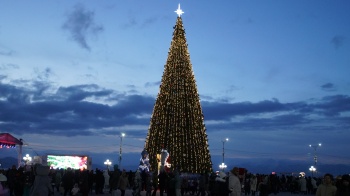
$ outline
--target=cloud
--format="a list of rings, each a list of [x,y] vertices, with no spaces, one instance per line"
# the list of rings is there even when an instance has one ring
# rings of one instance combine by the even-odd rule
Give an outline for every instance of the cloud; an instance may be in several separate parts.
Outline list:
[[[0,129],[19,134],[28,133],[47,133],[70,136],[81,135],[90,135],[95,134],[93,131],[113,128],[129,124],[136,125],[144,125],[148,123],[149,119],[138,118],[138,115],[146,114],[150,115],[154,103],[154,98],[144,96],[132,95],[118,94],[114,91],[100,88],[99,86],[93,84],[89,85],[81,85],[65,87],[59,87],[55,93],[42,92],[50,87],[43,88],[38,88],[46,85],[36,81],[32,86],[25,88],[8,84],[0,83],[0,106],[2,109],[0,112],[0,119],[4,122],[0,124]],[[111,96],[116,97],[117,103],[111,105],[90,101],[87,99],[96,100],[108,100]]]
[[[346,95],[336,95],[332,96],[328,96],[323,98],[322,99],[319,103],[311,105],[313,107],[322,114],[326,115],[327,116],[339,116],[342,114],[344,114],[350,111],[350,97]],[[349,123],[346,124],[349,124],[350,122]]]
[[[345,41],[345,37],[343,36],[337,35],[333,37],[331,41],[331,42],[334,46],[336,50],[337,49],[341,47],[344,43]]]
[[[152,18],[148,18],[144,20],[141,26],[141,28],[147,27],[148,26],[156,22],[158,19],[157,17],[150,17]]]
[[[128,19],[128,21],[122,25],[122,28],[129,28],[137,25],[138,23],[134,17],[133,16],[129,16]]]
[[[336,89],[335,85],[331,83],[328,83],[321,85],[321,89],[325,91],[335,91]]]
[[[145,83],[144,87],[148,88],[149,87],[159,87],[161,83],[161,81],[156,81],[158,82],[149,82]]]
[[[0,70],[16,69],[17,69],[20,67],[16,64],[8,63],[6,64],[1,64],[0,66]]]
[[[3,47],[0,45],[0,55],[5,56],[12,56],[15,52],[13,50]]]
[[[63,25],[62,28],[70,33],[70,38],[77,42],[81,47],[85,49],[90,50],[90,46],[87,43],[87,37],[91,35],[96,35],[102,31],[103,31],[103,26],[95,24],[94,19],[94,12],[86,10],[85,9],[81,4],[79,4],[75,6],[73,11],[67,16],[66,20]]]
[[[128,19],[125,23],[120,26],[125,29],[132,27],[146,28],[147,27],[157,22],[159,18],[154,16],[152,17],[147,18],[141,21],[136,19],[134,15],[130,13],[128,17]]]
[[[111,130],[123,129],[127,127],[134,127],[135,131],[130,133],[136,136],[147,134],[147,130],[150,120],[156,97],[146,95],[121,93],[114,90],[102,88],[95,84],[77,85],[57,88],[44,81],[18,81],[12,84],[5,83],[0,80],[0,120],[0,130],[17,134],[42,134],[47,133],[55,135],[66,136],[109,134]],[[280,103],[277,99],[254,102],[239,102],[233,103],[219,100],[201,101],[207,132],[215,132],[219,130],[231,130],[270,131],[299,130],[328,131],[350,130],[350,97],[346,95],[333,95],[309,102]]]
[[[49,79],[52,74],[53,76],[53,72],[51,68],[46,68],[42,71],[41,71],[37,69],[35,69],[35,72],[37,76],[37,79],[42,80],[47,80]]]

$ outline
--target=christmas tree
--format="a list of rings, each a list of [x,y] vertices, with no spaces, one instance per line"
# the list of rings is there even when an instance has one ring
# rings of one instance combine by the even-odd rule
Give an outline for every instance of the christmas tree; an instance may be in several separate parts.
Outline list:
[[[178,15],[170,47],[161,82],[160,89],[154,107],[146,140],[145,147],[149,154],[151,169],[156,171],[158,167],[157,155],[164,149],[169,153],[171,168],[176,169],[182,172],[195,173],[200,173],[212,171],[212,165],[208,142],[202,109],[200,104],[200,100],[193,71],[184,30],[181,14],[183,13],[179,6],[177,11]]]

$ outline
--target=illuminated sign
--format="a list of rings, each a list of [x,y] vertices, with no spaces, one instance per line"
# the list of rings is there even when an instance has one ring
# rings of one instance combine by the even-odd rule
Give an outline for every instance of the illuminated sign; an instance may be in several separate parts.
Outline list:
[[[78,170],[88,169],[88,157],[86,156],[79,156],[59,155],[47,155],[47,165],[50,166],[51,169],[65,169],[69,168],[77,170],[80,169]]]

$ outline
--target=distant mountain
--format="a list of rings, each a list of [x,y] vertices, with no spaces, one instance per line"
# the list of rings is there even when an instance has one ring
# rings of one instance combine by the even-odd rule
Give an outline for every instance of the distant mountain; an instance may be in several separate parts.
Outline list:
[[[16,158],[10,157],[7,157],[0,159],[0,165],[1,163],[0,168],[3,169],[7,169],[12,167],[12,165],[16,165],[16,167],[18,163]]]
[[[266,174],[274,172],[281,174],[298,174],[301,172],[305,172],[307,176],[311,176],[311,172],[309,170],[311,164],[303,161],[280,160],[272,159],[257,159],[253,160],[239,159],[234,161],[236,162],[238,167],[242,167],[247,169],[251,173],[257,173]],[[335,165],[331,164],[320,164],[316,166],[317,170],[317,176],[321,176],[326,173],[330,173],[336,176],[336,175],[349,174],[350,172],[350,165],[340,164]]]

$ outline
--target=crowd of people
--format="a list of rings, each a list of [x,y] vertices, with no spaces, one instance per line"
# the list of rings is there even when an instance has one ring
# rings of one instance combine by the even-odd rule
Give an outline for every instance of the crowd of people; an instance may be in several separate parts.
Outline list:
[[[124,176],[129,177],[125,174],[125,171],[121,172],[122,174],[119,181],[119,174],[116,183],[115,178],[111,177],[106,182],[106,175],[103,174],[112,175],[115,172],[105,172],[99,169],[93,170],[74,170],[70,168],[64,169],[50,169],[49,166],[36,165],[34,166],[19,167],[18,169],[14,166],[7,170],[0,170],[0,177],[1,181],[0,188],[0,196],[2,195],[19,196],[44,196],[53,195],[58,192],[61,195],[79,195],[86,196],[93,192],[96,195],[103,194],[106,189],[106,184],[112,193],[112,186],[120,188],[130,186],[127,184],[123,186],[123,180],[129,183],[130,179],[124,180]],[[115,170],[119,172],[118,168]]]
[[[167,171],[163,169],[159,171],[145,171],[139,170],[126,172],[125,170],[120,170],[116,164],[113,171],[103,171],[98,169],[89,171],[88,170],[58,169],[51,169],[47,166],[37,165],[32,167],[23,167],[17,168],[14,166],[7,170],[0,170],[0,194],[7,192],[7,195],[14,196],[27,196],[53,195],[59,193],[62,195],[82,195],[82,196],[103,194],[107,191],[113,196],[119,195],[124,196],[127,189],[131,189],[134,196],[140,196],[142,191],[146,191],[146,196],[155,196],[157,192],[161,196],[165,195],[170,196],[182,196],[186,195],[207,196],[225,196],[256,195],[263,196],[271,194],[277,194],[280,192],[289,192],[292,194],[307,194],[319,196],[350,196],[350,175],[337,176],[335,179],[331,174],[326,174],[322,177],[314,177],[277,174],[252,174],[247,171],[240,173],[239,168],[235,167],[228,172],[217,172],[198,174],[193,174],[181,173],[177,170]]]

